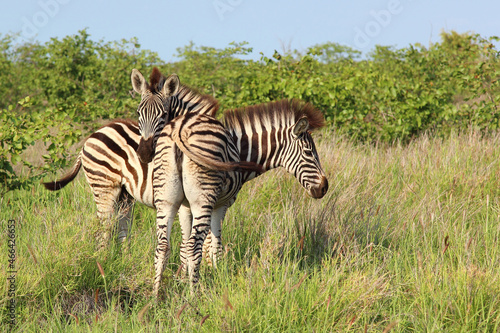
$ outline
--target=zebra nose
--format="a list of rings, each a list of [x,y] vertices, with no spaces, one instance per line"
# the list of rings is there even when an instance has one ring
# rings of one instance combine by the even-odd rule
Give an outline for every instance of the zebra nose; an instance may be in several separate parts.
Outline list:
[[[328,181],[326,177],[324,176],[323,175],[320,183],[317,187],[311,188],[310,193],[312,197],[317,199],[321,198],[327,193],[328,189]]]

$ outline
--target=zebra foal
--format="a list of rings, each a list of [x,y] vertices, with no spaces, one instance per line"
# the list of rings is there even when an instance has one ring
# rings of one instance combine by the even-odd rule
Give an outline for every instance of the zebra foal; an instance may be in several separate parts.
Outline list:
[[[211,242],[210,255],[215,267],[221,251],[221,223],[225,216],[227,208],[233,204],[239,191],[244,183],[273,168],[284,167],[288,172],[292,173],[313,198],[322,198],[328,190],[328,182],[322,169],[310,131],[323,126],[324,120],[321,113],[310,105],[299,101],[280,101],[224,112],[224,127],[215,119],[202,115],[184,115],[167,124],[159,136],[153,161],[154,165],[153,185],[155,206],[157,210],[157,247],[155,253],[155,266],[154,295],[158,294],[161,276],[170,252],[170,233],[175,215],[181,207],[180,220],[182,233],[181,260],[186,267],[192,285],[199,280],[199,268],[202,256],[202,247],[207,234],[211,230]]]
[[[97,215],[104,229],[100,241],[102,247],[109,238],[111,231],[110,218],[113,214],[118,214],[118,241],[123,242],[128,234],[131,224],[131,214],[135,200],[154,209],[152,179],[152,163],[144,163],[137,152],[141,143],[142,133],[138,123],[131,120],[116,120],[100,128],[86,139],[71,171],[60,179],[55,181],[42,183],[48,190],[54,191],[62,189],[75,178],[82,167],[87,181],[92,191],[97,208]],[[161,126],[177,116],[188,112],[214,115],[219,107],[218,102],[209,95],[203,95],[180,83],[177,75],[173,74],[167,78],[155,67],[151,74],[148,84],[140,72],[134,69],[131,75],[132,86],[137,93],[141,94],[141,101],[138,107],[138,113],[142,113],[144,108],[150,113],[154,113],[157,118],[156,122]]]

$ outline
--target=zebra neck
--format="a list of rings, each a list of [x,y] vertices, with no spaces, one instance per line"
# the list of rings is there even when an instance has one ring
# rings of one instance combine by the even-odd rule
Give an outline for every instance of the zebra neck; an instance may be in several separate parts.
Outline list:
[[[169,121],[170,121],[179,116],[185,114],[193,109],[192,105],[191,108],[188,101],[184,101],[177,98],[172,97],[170,102],[170,106]]]
[[[211,116],[215,116],[218,108],[218,102],[210,96],[206,95],[202,95],[195,92],[185,87],[183,87],[179,93],[175,95],[170,98],[169,106],[171,111],[169,113],[169,120],[171,120],[178,116],[183,115],[187,113],[193,113],[206,114]]]
[[[279,129],[272,129],[272,132],[255,132],[233,131],[231,133],[238,149],[241,161],[253,162],[263,167],[263,172],[282,166],[282,155],[286,150],[286,140],[283,140],[285,134],[283,130]],[[254,172],[248,172],[243,174],[246,182],[260,175]]]

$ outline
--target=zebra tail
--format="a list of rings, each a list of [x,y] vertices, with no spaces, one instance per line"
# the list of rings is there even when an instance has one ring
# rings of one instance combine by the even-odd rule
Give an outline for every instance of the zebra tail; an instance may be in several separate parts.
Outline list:
[[[78,156],[76,161],[71,171],[62,178],[58,180],[51,182],[47,182],[43,183],[43,184],[47,190],[54,191],[60,190],[73,180],[77,175],[82,165],[81,154],[81,152]]]
[[[234,171],[246,172],[247,171],[252,172],[263,173],[264,171],[262,166],[254,162],[240,161],[241,162],[234,163],[235,167]]]
[[[199,164],[203,165],[208,168],[213,170],[222,171],[228,171],[249,172],[253,172],[262,173],[264,168],[256,163],[244,161],[236,162],[224,162],[207,159],[203,160],[205,161],[200,161]]]
[[[225,162],[212,159],[206,157],[190,149],[180,140],[176,140],[177,145],[181,150],[187,156],[192,160],[197,163],[209,169],[219,171],[230,171],[249,172],[253,172],[262,173],[264,168],[260,165],[254,162],[241,161],[237,162]]]

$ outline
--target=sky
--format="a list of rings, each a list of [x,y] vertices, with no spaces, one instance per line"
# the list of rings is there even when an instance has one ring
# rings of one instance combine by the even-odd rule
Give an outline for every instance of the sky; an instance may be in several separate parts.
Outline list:
[[[154,50],[165,62],[176,61],[177,48],[185,46],[192,42],[197,46],[207,46],[224,49],[232,42],[249,42],[248,46],[254,48],[250,58],[259,59],[261,52],[268,57],[276,51],[293,50],[306,51],[308,47],[328,42],[334,42],[351,47],[367,54],[377,45],[392,46],[400,48],[419,43],[425,46],[439,41],[441,31],[473,32],[478,33],[483,37],[500,36],[500,1],[494,0],[311,0],[304,1],[282,0],[163,0],[159,1],[103,0],[13,0],[4,3],[0,16],[0,34],[19,33],[19,41],[37,41],[44,43],[54,37],[59,38],[77,33],[85,27],[93,40],[113,41],[137,37],[142,49]]]

